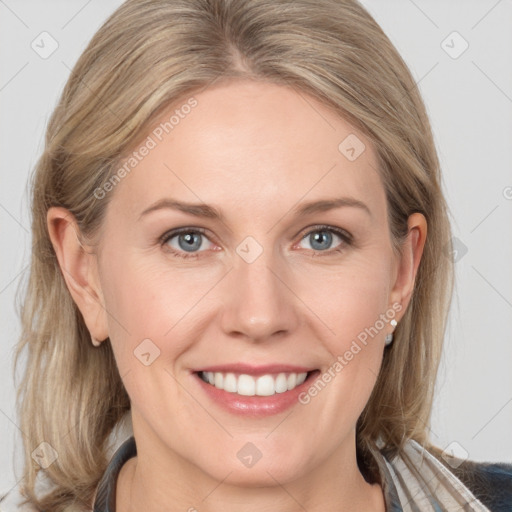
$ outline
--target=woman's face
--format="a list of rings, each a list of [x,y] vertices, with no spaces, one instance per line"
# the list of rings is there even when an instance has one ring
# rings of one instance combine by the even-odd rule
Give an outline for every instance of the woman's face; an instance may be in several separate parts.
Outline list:
[[[133,424],[140,458],[179,461],[182,468],[244,485],[283,484],[304,475],[316,467],[354,458],[355,424],[370,396],[382,362],[385,335],[393,330],[390,319],[400,319],[408,279],[392,250],[384,188],[380,180],[375,152],[364,136],[311,97],[280,85],[242,81],[214,85],[177,105],[163,116],[144,142],[148,151],[137,149],[136,163],[114,188],[102,229],[97,271],[104,320],[123,382],[131,399]]]

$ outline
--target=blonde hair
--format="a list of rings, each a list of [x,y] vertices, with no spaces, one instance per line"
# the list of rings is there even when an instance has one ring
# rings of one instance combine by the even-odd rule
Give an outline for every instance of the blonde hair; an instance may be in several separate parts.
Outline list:
[[[375,146],[388,202],[390,231],[397,251],[406,234],[408,215],[419,211],[427,218],[428,234],[410,305],[397,328],[393,345],[385,351],[382,367],[373,392],[357,424],[357,446],[363,457],[374,452],[379,437],[387,454],[398,453],[407,439],[413,438],[425,446],[430,443],[427,432],[453,283],[452,261],[449,257],[451,236],[446,204],[441,189],[439,164],[428,118],[414,79],[391,42],[367,11],[355,0],[129,0],[120,6],[96,33],[74,67],[48,124],[44,150],[33,173],[32,220],[33,245],[30,272],[22,313],[22,334],[17,347],[15,363],[26,350],[26,367],[17,393],[25,453],[24,486],[27,499],[42,510],[67,511],[90,509],[96,486],[108,463],[107,444],[111,432],[131,406],[108,341],[94,349],[82,317],[67,288],[49,238],[45,217],[50,206],[64,206],[74,215],[82,233],[92,237],[99,229],[111,193],[99,201],[94,193],[111,179],[124,155],[143,137],[165,109],[216,81],[246,78],[290,86],[317,99],[361,130]],[[34,490],[38,468],[30,454],[44,440],[58,452],[58,458],[44,472],[54,488],[42,497]]]

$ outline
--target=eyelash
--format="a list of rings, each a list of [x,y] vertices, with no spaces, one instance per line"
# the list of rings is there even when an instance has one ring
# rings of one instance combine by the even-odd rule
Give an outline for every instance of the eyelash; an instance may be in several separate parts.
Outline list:
[[[326,251],[318,251],[313,254],[314,257],[331,255],[342,252],[345,245],[349,246],[353,245],[353,237],[347,232],[338,228],[326,225],[315,226],[300,237],[300,241],[313,233],[327,231],[335,234],[341,238],[343,242],[340,247]],[[188,227],[174,230],[165,233],[159,238],[159,242],[162,247],[169,242],[172,238],[184,233],[190,234],[190,233],[206,235],[206,230],[202,228],[192,228]],[[192,253],[180,252],[168,247],[167,249],[173,256],[186,259],[195,259],[200,256],[200,252]]]

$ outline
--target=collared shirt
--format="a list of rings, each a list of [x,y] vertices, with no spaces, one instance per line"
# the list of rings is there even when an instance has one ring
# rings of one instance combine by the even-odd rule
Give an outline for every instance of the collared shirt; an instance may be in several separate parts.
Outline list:
[[[452,458],[449,463],[443,464],[415,441],[409,440],[402,456],[389,460],[382,454],[376,457],[387,512],[420,512],[471,511],[512,512],[512,464],[477,462]],[[98,486],[94,504],[93,512],[114,512],[116,504],[116,490],[117,478],[121,468],[126,461],[137,454],[134,437],[130,436],[115,452]]]

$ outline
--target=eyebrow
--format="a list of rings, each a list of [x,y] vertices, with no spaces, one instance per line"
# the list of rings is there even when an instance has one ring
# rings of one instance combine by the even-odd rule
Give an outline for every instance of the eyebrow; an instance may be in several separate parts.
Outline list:
[[[181,211],[194,216],[212,219],[217,219],[224,222],[224,217],[218,209],[212,206],[202,203],[187,203],[168,198],[164,198],[159,200],[142,212],[139,217],[139,221],[143,217],[151,212],[163,209],[172,209]],[[342,207],[352,207],[360,209],[364,211],[371,216],[371,212],[367,205],[361,201],[350,197],[341,197],[343,198],[326,199],[313,201],[300,205],[292,210],[293,214],[299,217],[303,217],[311,214],[323,212]]]

